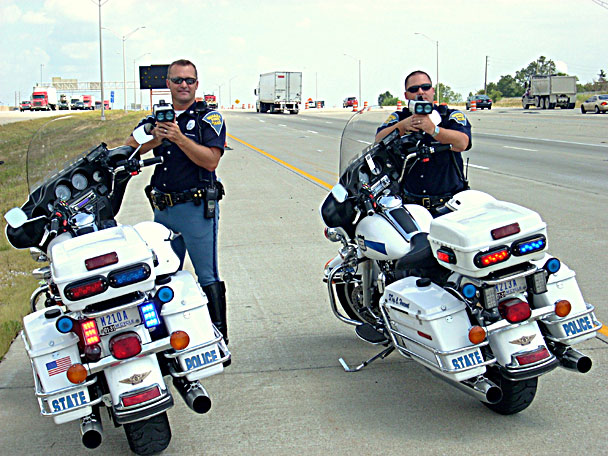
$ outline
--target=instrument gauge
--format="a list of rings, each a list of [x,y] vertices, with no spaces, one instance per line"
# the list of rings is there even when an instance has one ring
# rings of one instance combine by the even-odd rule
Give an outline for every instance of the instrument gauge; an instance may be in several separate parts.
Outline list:
[[[101,171],[97,170],[95,170],[92,176],[94,181],[97,182],[102,182],[103,180],[103,174]]]
[[[68,186],[63,184],[61,184],[56,186],[55,191],[55,196],[59,199],[63,201],[67,201],[69,200],[71,196],[71,192]]]
[[[72,176],[71,181],[72,184],[74,188],[80,191],[81,191],[87,188],[88,184],[88,180],[86,176],[82,174],[78,173],[77,173]]]

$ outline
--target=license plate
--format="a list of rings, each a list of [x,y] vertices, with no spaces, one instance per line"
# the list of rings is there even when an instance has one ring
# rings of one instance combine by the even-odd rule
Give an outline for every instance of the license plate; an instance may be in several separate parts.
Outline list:
[[[141,324],[141,319],[138,307],[130,308],[111,313],[101,317],[96,318],[97,327],[100,335],[106,335],[121,329]]]
[[[495,285],[495,290],[497,299],[501,299],[507,296],[525,291],[527,289],[527,285],[525,277],[519,277],[521,278],[510,279]]]

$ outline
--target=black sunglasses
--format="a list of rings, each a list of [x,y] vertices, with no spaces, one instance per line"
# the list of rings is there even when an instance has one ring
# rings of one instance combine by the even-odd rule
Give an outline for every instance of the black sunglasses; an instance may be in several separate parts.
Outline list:
[[[179,85],[183,82],[185,81],[188,85],[192,85],[198,80],[195,78],[187,78],[176,77],[172,78],[169,78],[169,80],[175,84]]]
[[[417,85],[412,86],[406,89],[408,92],[413,93],[417,93],[420,88],[424,91],[427,91],[431,89],[432,88],[432,84],[426,83],[425,84]]]

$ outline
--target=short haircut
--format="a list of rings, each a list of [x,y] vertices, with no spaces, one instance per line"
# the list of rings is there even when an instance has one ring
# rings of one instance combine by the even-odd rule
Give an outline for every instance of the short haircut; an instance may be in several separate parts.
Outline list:
[[[190,61],[186,59],[180,59],[171,63],[168,68],[167,73],[167,79],[169,79],[170,75],[171,68],[176,65],[181,66],[191,66],[194,68],[195,72],[195,77],[198,78],[196,66]]]
[[[405,88],[407,91],[407,82],[409,78],[416,74],[422,74],[428,77],[428,78],[432,85],[432,80],[430,76],[425,72],[421,70],[416,70],[407,75],[404,82]]]

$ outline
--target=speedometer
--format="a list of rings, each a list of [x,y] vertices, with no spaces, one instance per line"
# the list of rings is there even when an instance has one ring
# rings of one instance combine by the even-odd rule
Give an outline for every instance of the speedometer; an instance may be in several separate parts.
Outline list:
[[[61,184],[56,186],[55,191],[55,196],[59,199],[63,201],[67,201],[69,200],[71,196],[71,192],[68,186],[63,184]]]
[[[99,182],[101,182],[103,179],[103,174],[101,171],[97,170],[95,172],[94,170],[93,177],[94,181]]]
[[[71,181],[72,185],[78,190],[81,191],[87,188],[88,184],[88,180],[86,176],[80,173],[77,173],[72,176]]]

